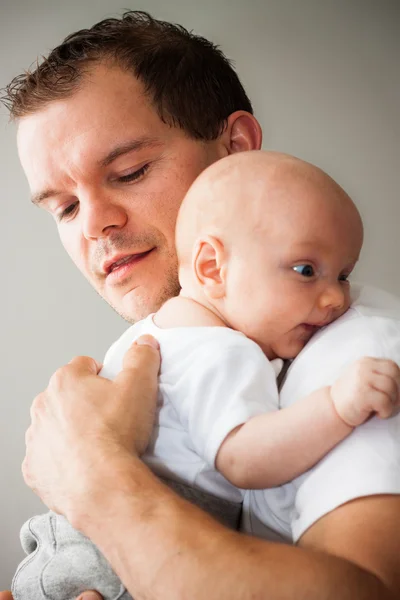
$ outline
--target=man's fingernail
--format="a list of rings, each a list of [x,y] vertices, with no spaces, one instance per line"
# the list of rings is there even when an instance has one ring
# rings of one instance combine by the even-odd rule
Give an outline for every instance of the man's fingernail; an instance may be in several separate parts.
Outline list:
[[[136,345],[146,345],[158,350],[159,348],[159,344],[157,340],[151,336],[142,336],[135,341]]]

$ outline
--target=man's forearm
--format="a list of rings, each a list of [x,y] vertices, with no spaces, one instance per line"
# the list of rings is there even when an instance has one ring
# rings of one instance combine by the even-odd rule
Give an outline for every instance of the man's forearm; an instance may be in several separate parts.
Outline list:
[[[180,498],[159,482],[140,461],[130,457],[125,457],[112,464],[105,464],[101,482],[92,484],[84,507],[78,512],[72,510],[69,517],[73,525],[85,533],[100,548],[135,600],[158,600],[164,598],[202,600],[261,598],[277,600],[390,600],[391,596],[375,576],[348,562],[323,553],[309,551],[287,545],[269,543],[228,530],[200,510]]]

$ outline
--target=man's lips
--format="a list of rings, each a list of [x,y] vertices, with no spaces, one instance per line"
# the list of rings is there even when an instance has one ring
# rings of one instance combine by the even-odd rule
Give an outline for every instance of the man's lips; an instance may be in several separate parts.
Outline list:
[[[124,271],[128,268],[139,262],[144,258],[150,254],[155,248],[151,248],[151,249],[144,252],[139,253],[127,254],[123,254],[115,255],[108,260],[103,263],[102,268],[103,274],[107,277],[115,273]]]

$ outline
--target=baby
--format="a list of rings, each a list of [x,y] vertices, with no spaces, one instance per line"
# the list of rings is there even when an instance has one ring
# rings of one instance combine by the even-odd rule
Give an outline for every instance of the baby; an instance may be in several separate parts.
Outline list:
[[[389,360],[371,359],[354,364],[331,386],[319,390],[290,407],[280,410],[276,378],[283,359],[293,359],[318,330],[343,315],[350,305],[349,276],[359,258],[363,236],[362,219],[350,198],[330,177],[312,165],[281,153],[247,152],[222,159],[203,172],[186,195],[178,217],[176,237],[181,294],[165,303],[158,312],[129,328],[107,353],[101,375],[113,379],[121,369],[124,353],[138,336],[148,332],[159,340],[162,358],[155,427],[148,411],[141,424],[145,440],[152,427],[151,441],[142,457],[151,469],[186,496],[192,488],[199,490],[197,497],[204,508],[213,505],[213,498],[219,498],[219,516],[226,521],[239,512],[244,488],[276,487],[308,470],[338,443],[375,413],[384,418],[392,416],[399,404],[399,368]],[[128,600],[130,596],[97,549],[62,517],[53,513],[31,518],[20,534],[27,555],[13,579],[14,600],[74,600],[84,589],[96,589],[108,600]]]

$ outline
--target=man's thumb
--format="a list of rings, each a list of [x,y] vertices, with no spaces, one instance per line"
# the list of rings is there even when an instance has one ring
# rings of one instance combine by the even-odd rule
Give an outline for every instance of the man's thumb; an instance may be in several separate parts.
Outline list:
[[[86,592],[77,598],[77,600],[103,600],[102,596],[100,596],[97,592],[91,591],[87,591],[89,592]]]
[[[160,360],[159,345],[156,339],[149,335],[143,335],[134,342],[124,355],[123,364],[123,369],[116,378],[120,383],[124,382],[131,383],[133,376],[138,386],[141,380],[145,381],[152,380],[156,383],[156,379],[160,368]]]
[[[159,344],[157,340],[153,337],[151,335],[145,334],[140,337],[134,342],[133,346],[137,345],[140,346],[149,346],[154,349],[159,350]]]

